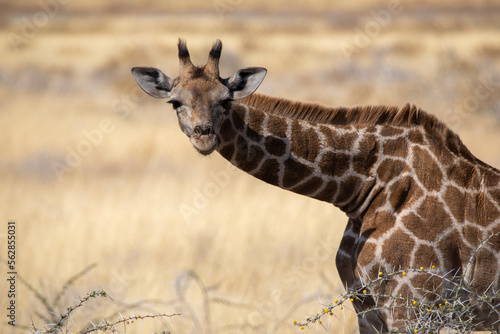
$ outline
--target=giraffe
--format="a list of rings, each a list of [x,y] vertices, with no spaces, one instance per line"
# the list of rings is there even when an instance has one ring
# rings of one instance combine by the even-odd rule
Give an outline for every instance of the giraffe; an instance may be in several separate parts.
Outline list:
[[[206,64],[200,68],[192,64],[185,40],[179,39],[178,48],[180,70],[177,78],[170,78],[160,70],[152,67],[134,67],[131,74],[146,93],[156,98],[167,98],[177,114],[180,127],[199,154],[208,155],[215,151],[235,166],[260,180],[287,190],[335,205],[347,215],[348,221],[335,261],[343,285],[349,291],[358,289],[383,272],[415,267],[433,268],[437,276],[412,271],[371,286],[370,291],[381,296],[402,295],[412,299],[424,300],[428,297],[425,292],[434,289],[446,294],[445,277],[465,277],[470,293],[485,293],[491,296],[494,309],[478,307],[476,321],[486,329],[500,330],[500,171],[477,159],[465,146],[457,135],[435,117],[410,104],[400,107],[377,106],[327,107],[319,104],[294,101],[255,93],[267,73],[266,69],[259,67],[242,68],[229,78],[220,78],[219,67],[222,45],[218,39],[212,47]],[[352,303],[357,313],[360,333],[377,333],[404,330],[404,320],[409,317],[404,308],[391,309],[388,303],[393,301],[367,297]]]

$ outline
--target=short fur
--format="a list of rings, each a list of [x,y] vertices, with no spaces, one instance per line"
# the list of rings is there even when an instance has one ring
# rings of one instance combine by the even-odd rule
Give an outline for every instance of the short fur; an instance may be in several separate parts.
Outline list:
[[[209,53],[209,56],[210,58],[219,59],[221,55],[222,46],[222,42],[220,40],[216,40],[216,41],[213,46]]]
[[[250,96],[238,101],[248,106],[256,108],[264,112],[290,118],[319,123],[339,125],[359,124],[370,125],[415,126],[421,126],[430,134],[435,134],[437,138],[446,138],[446,145],[453,152],[463,157],[472,162],[479,163],[490,168],[490,166],[477,159],[467,148],[462,142],[458,135],[450,129],[442,122],[432,115],[415,106],[408,103],[404,107],[386,106],[382,105],[374,106],[334,107],[329,107],[316,103],[311,103],[289,100],[282,98],[269,96],[264,94],[255,93]]]
[[[190,55],[188,50],[187,47],[186,41],[182,39],[179,39],[178,42],[178,57],[181,59],[190,58]]]
[[[472,292],[469,300],[474,301],[474,293],[488,293],[494,298],[490,305],[500,305],[496,293],[500,286],[500,171],[480,161],[471,154],[457,135],[435,117],[410,104],[401,108],[384,106],[328,107],[317,104],[299,102],[253,93],[262,80],[265,68],[244,68],[228,79],[221,79],[218,74],[218,62],[222,45],[219,40],[214,44],[206,65],[200,68],[192,65],[184,40],[179,40],[180,74],[173,86],[177,88],[172,100],[182,100],[183,93],[195,98],[186,99],[184,108],[177,108],[180,126],[200,153],[209,154],[215,150],[240,169],[264,181],[290,191],[331,203],[345,211],[350,217],[336,257],[336,263],[342,283],[350,291],[356,290],[370,277],[377,277],[380,271],[389,272],[395,269],[422,266],[434,269],[444,275],[459,273],[465,276]],[[376,299],[368,296],[353,302],[361,334],[371,334],[403,329],[409,314],[405,309],[392,307],[404,301],[398,299],[394,304],[386,298]],[[418,299],[426,297],[425,291],[434,291],[437,283],[424,275],[381,281],[370,287],[371,293],[379,295],[399,294]],[[162,89],[150,85],[151,80],[157,83],[160,79],[151,68],[133,69],[134,78],[154,97],[165,97]],[[484,322],[483,327],[499,329],[500,312],[478,304],[476,323]],[[227,92],[243,92],[237,103],[227,102]],[[479,243],[487,238],[490,242],[482,248]],[[209,128],[216,123],[218,128]]]

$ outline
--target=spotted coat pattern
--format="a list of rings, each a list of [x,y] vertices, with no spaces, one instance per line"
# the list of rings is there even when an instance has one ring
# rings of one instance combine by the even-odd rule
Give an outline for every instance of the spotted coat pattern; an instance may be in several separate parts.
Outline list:
[[[259,94],[254,94],[251,107],[233,101],[220,122],[218,152],[238,168],[264,181],[284,189],[334,204],[350,217],[337,254],[336,263],[341,278],[347,289],[354,290],[377,277],[379,273],[415,267],[423,267],[442,275],[465,275],[474,291],[498,293],[500,285],[500,172],[474,158],[467,150],[448,143],[418,124],[399,125],[383,124],[349,124],[339,125],[295,119],[259,110]],[[372,288],[381,294],[399,295],[419,299],[426,297],[422,289],[434,289],[440,284],[422,273],[411,272]],[[359,317],[361,333],[384,332],[391,328],[398,328],[407,315],[402,312],[374,311]],[[353,303],[358,312],[374,305],[373,299]],[[498,320],[498,316],[485,311],[481,319],[489,325]],[[262,96],[263,104],[273,98]],[[411,109],[416,107],[408,105],[402,109]],[[480,244],[490,237],[488,243]]]
[[[409,270],[407,275],[397,275],[367,287],[372,295],[391,296],[422,300],[431,298],[425,291],[436,291],[446,298],[450,280],[463,276],[470,292],[463,297],[473,299],[475,293],[490,295],[496,310],[478,307],[476,320],[488,328],[500,329],[500,171],[476,159],[455,134],[434,117],[411,105],[400,108],[381,106],[371,107],[331,108],[253,93],[265,75],[264,68],[243,68],[230,78],[220,79],[218,65],[222,44],[218,40],[210,52],[207,65],[196,68],[191,62],[185,41],[179,40],[180,75],[174,80],[157,69],[149,67],[132,68],[132,73],[143,90],[155,98],[168,98],[176,111],[181,128],[201,154],[210,154],[215,150],[237,167],[266,182],[284,189],[333,204],[345,212],[349,219],[336,258],[336,263],[343,285],[349,290],[356,290],[384,273],[416,267],[425,267],[428,273]],[[360,332],[364,334],[402,330],[404,321],[413,316],[401,308],[391,308],[391,303],[400,301],[382,297],[376,299],[367,297],[353,302],[358,315]]]

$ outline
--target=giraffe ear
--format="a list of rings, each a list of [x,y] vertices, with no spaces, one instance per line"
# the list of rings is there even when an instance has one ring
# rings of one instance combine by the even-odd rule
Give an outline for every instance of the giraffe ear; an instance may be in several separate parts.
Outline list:
[[[249,67],[238,70],[233,76],[223,81],[224,83],[229,89],[233,95],[233,99],[241,99],[250,95],[257,89],[263,80],[267,72],[266,68],[258,67]]]
[[[141,88],[148,94],[156,98],[166,98],[170,97],[171,91],[173,88],[174,80],[166,75],[160,70],[156,68],[152,67],[134,67],[131,71],[134,78]]]

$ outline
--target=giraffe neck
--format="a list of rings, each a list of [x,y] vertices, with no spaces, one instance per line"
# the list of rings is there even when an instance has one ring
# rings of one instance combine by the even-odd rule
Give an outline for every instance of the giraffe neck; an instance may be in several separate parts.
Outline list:
[[[338,126],[278,116],[237,102],[233,102],[219,123],[219,144],[217,149],[220,154],[238,168],[266,182],[287,190],[334,204],[351,216],[358,216],[368,204],[373,192],[376,179],[371,171],[377,159],[380,147],[375,132],[377,127],[357,127],[349,125]]]

